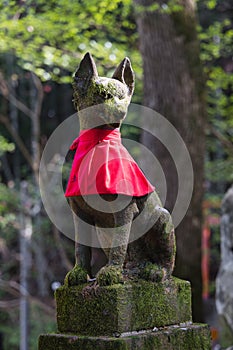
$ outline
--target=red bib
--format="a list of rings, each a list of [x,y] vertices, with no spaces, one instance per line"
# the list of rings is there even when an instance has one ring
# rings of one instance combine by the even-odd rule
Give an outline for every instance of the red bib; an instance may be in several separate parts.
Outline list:
[[[82,195],[103,194],[122,194],[132,196],[142,196],[154,191],[154,188],[147,179],[121,142],[121,135],[119,129],[107,130],[97,128],[88,130],[81,131],[79,137],[75,139],[70,148],[72,150],[76,149],[76,151],[72,166],[68,183],[65,194],[66,197]]]

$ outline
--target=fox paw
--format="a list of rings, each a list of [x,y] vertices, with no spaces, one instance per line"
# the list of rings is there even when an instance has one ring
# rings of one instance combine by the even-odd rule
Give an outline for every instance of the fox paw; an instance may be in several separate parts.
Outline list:
[[[75,265],[73,269],[67,273],[64,282],[66,286],[74,286],[82,284],[87,282],[87,278],[88,276],[86,271],[81,267],[77,265]]]
[[[115,284],[122,283],[123,281],[122,271],[122,267],[118,266],[109,265],[102,267],[100,271],[98,272],[97,277],[97,284],[100,286],[107,286]]]

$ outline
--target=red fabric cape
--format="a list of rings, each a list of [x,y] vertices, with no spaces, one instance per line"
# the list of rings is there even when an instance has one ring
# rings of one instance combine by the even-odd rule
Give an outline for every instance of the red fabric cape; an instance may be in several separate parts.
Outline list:
[[[147,179],[121,142],[121,135],[119,129],[110,130],[96,129],[87,130],[81,131],[79,137],[75,139],[70,148],[72,150],[76,150],[65,194],[66,197],[82,195],[101,194],[122,194],[132,196],[142,196],[154,191],[154,188]]]

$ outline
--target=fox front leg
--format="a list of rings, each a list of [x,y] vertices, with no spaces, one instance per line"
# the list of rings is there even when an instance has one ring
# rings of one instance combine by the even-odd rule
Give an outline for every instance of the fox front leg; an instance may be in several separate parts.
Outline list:
[[[87,282],[89,275],[91,278],[91,247],[79,242],[83,242],[82,235],[84,235],[91,240],[92,229],[91,225],[87,225],[80,219],[74,214],[75,234],[75,259],[76,259],[74,268],[65,276],[65,281],[68,286],[72,286],[81,284]],[[85,237],[85,241],[87,240]]]
[[[102,286],[110,285],[122,282],[123,280],[122,272],[123,270],[123,265],[125,261],[132,222],[134,215],[133,211],[130,215],[127,215],[127,220],[124,220],[121,214],[114,214],[116,224],[114,229],[112,228],[110,229],[112,233],[111,246],[109,250],[108,262],[107,265],[101,268],[97,275],[97,283]]]

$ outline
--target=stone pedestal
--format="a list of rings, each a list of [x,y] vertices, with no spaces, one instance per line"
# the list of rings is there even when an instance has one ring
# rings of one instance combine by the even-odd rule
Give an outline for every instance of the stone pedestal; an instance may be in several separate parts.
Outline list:
[[[41,335],[39,341],[39,350],[117,350],[171,350],[210,350],[210,339],[208,325],[192,324],[191,311],[191,292],[189,283],[175,278],[171,279],[163,283],[154,283],[141,280],[105,287],[91,288],[87,285],[72,287],[63,286],[56,291],[58,334]]]
[[[115,285],[107,287],[100,287],[95,290],[81,287],[62,287],[57,290],[56,294],[58,331],[62,333],[70,332],[81,335],[100,336],[112,336],[127,332],[151,329],[155,327],[159,327],[191,321],[191,310],[190,287],[188,282],[172,279],[162,284],[143,281]]]
[[[198,325],[180,326],[174,326],[166,327],[160,330],[129,335],[117,338],[109,337],[88,337],[73,335],[57,334],[51,335],[41,335],[39,341],[39,349],[48,350],[126,350],[205,350],[210,349],[209,330],[206,325]]]

